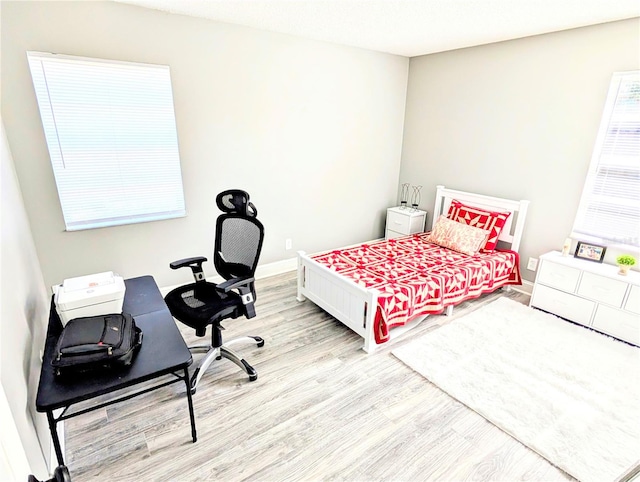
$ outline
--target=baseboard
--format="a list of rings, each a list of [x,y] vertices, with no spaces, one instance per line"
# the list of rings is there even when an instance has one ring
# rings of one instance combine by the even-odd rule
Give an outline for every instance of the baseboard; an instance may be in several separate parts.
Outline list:
[[[259,265],[256,270],[255,277],[257,279],[265,278],[277,275],[296,270],[297,268],[297,258],[290,258],[290,259]],[[161,287],[160,291],[163,297],[173,289],[182,285],[173,285],[166,287]],[[210,277],[207,277],[207,281],[214,283],[219,283],[224,280],[218,275]]]
[[[532,294],[534,283],[526,280],[522,280],[522,285],[516,286],[511,285],[511,288],[515,291],[526,294],[530,296],[532,295]]]
[[[266,264],[264,265],[259,265],[256,270],[256,279],[259,279],[277,275],[296,270],[298,261],[296,257],[289,259]]]

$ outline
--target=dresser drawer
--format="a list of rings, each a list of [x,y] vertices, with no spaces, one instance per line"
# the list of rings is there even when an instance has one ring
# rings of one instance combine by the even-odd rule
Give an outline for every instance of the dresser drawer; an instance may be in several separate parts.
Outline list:
[[[573,293],[576,289],[580,275],[580,270],[551,262],[543,261],[541,264],[539,273],[536,282],[565,291]]]
[[[636,345],[640,345],[640,315],[630,313],[603,305],[598,305],[592,327],[597,330],[611,335],[617,338],[627,341]]]
[[[640,286],[632,285],[630,288],[629,296],[625,304],[625,310],[629,311],[636,314],[640,314]]]
[[[595,306],[594,302],[542,285],[536,285],[530,305],[552,313],[563,318],[588,326]]]
[[[625,293],[627,289],[627,283],[587,272],[584,272],[577,291],[579,295],[620,308],[621,308]]]
[[[406,234],[410,234],[410,224],[411,218],[407,215],[398,213],[390,210],[387,216],[387,229],[391,231]]]

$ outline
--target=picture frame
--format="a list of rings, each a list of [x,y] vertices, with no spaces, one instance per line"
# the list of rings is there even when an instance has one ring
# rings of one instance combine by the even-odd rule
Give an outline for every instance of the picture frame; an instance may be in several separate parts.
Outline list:
[[[597,245],[580,242],[578,242],[575,250],[574,257],[587,260],[596,262],[601,263],[603,262],[606,250],[606,247]]]

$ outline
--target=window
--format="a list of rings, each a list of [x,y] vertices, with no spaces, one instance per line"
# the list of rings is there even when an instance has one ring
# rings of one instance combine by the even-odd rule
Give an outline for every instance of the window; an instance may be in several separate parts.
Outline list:
[[[157,220],[185,216],[185,209],[169,66],[110,61],[27,51],[28,60],[66,227],[70,231]]]
[[[614,73],[611,82],[591,162],[573,229],[572,236],[581,239],[592,239],[608,245],[617,245],[623,247],[640,247],[640,71]]]

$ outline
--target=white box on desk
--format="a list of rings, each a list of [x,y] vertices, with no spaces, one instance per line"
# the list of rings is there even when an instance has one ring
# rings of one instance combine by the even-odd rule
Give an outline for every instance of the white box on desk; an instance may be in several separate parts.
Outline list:
[[[104,272],[90,275],[66,279],[62,284],[55,287],[54,302],[63,325],[75,318],[122,312],[123,301],[125,292],[125,287],[123,278],[111,272]]]

